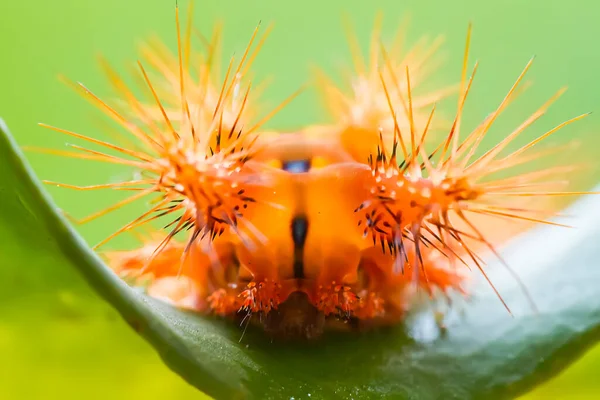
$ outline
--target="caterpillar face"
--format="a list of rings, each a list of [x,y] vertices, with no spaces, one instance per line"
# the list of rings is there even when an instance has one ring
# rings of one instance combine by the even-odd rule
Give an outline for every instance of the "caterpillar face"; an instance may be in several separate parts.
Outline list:
[[[209,239],[196,241],[179,273],[190,279],[194,295],[199,299],[192,308],[225,316],[236,316],[260,322],[270,334],[287,337],[317,337],[328,327],[355,327],[397,321],[407,309],[406,294],[414,281],[409,273],[394,270],[396,256],[365,236],[356,216],[355,209],[370,193],[362,182],[372,176],[370,166],[351,161],[343,143],[313,140],[301,133],[281,135],[270,139],[268,145],[256,154],[254,162],[270,167],[262,172],[268,175],[268,187],[255,191],[253,196],[259,200],[248,205],[243,215],[251,229],[238,225],[239,234],[227,233]],[[437,288],[444,290],[460,284],[458,274],[437,267],[436,262],[441,256],[431,251],[423,251],[429,278],[426,284],[428,289]],[[164,268],[170,269],[164,276],[172,276],[176,264],[181,255],[177,250],[178,243],[172,242],[146,269],[156,274]],[[118,271],[127,273],[140,268],[139,253],[133,252],[111,261]],[[404,255],[414,262],[410,245],[406,243]],[[154,289],[154,293],[167,290],[166,286]],[[185,301],[189,303],[189,296],[177,295]],[[187,290],[178,283],[178,292]]]

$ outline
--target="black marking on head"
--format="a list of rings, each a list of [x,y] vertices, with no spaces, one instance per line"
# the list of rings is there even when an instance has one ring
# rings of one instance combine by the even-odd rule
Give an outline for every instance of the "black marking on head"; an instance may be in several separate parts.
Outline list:
[[[303,255],[309,225],[306,217],[302,215],[298,215],[292,219],[291,226],[291,232],[294,244],[294,261],[293,266],[294,274],[294,278],[299,279],[305,278],[304,272]]]
[[[311,167],[311,159],[303,159],[299,160],[294,160],[284,161],[282,164],[282,169],[289,172],[297,174],[298,173],[304,173],[309,171]]]

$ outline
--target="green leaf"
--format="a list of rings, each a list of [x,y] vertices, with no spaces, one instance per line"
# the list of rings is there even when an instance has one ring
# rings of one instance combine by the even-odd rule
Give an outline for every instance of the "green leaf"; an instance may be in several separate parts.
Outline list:
[[[0,181],[1,212],[0,217],[0,254],[18,255],[20,264],[43,262],[57,271],[68,268],[77,269],[101,297],[111,304],[129,325],[155,348],[168,366],[197,388],[216,398],[345,398],[362,399],[389,396],[405,398],[477,398],[489,396],[511,398],[561,371],[600,338],[600,270],[595,268],[596,238],[599,233],[600,209],[595,198],[580,203],[571,211],[581,217],[567,221],[579,229],[546,227],[537,229],[522,237],[504,251],[507,261],[520,274],[539,308],[539,314],[533,315],[517,285],[500,265],[492,265],[492,278],[516,316],[511,318],[487,285],[479,284],[470,304],[456,306],[447,318],[445,333],[440,335],[430,312],[417,315],[403,326],[360,335],[353,334],[333,335],[315,343],[273,343],[260,332],[250,329],[241,339],[242,329],[227,322],[198,316],[177,310],[147,297],[128,287],[107,268],[63,217],[37,180],[5,126],[0,124],[0,169],[4,178]],[[17,247],[27,250],[15,253]]]

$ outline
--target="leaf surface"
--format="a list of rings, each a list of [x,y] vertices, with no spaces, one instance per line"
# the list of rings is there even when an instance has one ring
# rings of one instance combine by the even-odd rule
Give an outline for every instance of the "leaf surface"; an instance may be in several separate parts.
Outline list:
[[[16,265],[44,262],[46,269],[77,269],[97,293],[117,310],[125,321],[154,347],[169,367],[199,389],[216,398],[342,398],[365,399],[389,396],[396,398],[512,398],[559,372],[600,338],[600,270],[597,265],[600,212],[600,202],[593,198],[579,202],[569,212],[577,216],[567,221],[578,228],[540,227],[517,239],[503,251],[507,261],[521,276],[539,308],[539,314],[534,315],[515,282],[499,264],[491,264],[491,277],[515,314],[514,318],[508,314],[488,286],[478,283],[473,297],[468,304],[457,304],[446,318],[446,330],[440,333],[430,312],[415,315],[405,325],[360,335],[351,334],[331,335],[315,343],[284,344],[270,341],[259,331],[251,329],[242,337],[242,328],[228,322],[186,313],[149,298],[126,285],[109,270],[60,213],[33,173],[4,124],[0,128],[0,169],[4,178],[0,181],[0,252],[17,259]]]

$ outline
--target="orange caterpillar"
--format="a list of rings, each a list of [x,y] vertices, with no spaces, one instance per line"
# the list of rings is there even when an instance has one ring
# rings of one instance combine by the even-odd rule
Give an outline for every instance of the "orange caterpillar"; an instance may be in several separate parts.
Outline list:
[[[378,37],[374,37],[369,71],[359,67],[353,93],[346,95],[330,81],[322,80],[336,123],[292,133],[261,132],[262,124],[294,96],[253,124],[259,109],[250,89],[248,71],[263,41],[253,49],[256,31],[238,63],[232,59],[222,82],[213,76],[219,32],[205,42],[206,51],[193,55],[190,49],[191,25],[182,39],[177,15],[178,53],[174,56],[157,47],[144,53],[156,76],[139,63],[148,96],[143,101],[137,98],[113,70],[108,68],[111,81],[120,94],[120,107],[108,105],[81,84],[83,93],[118,122],[137,142],[135,147],[123,147],[58,128],[48,127],[114,151],[114,155],[80,147],[70,156],[119,164],[143,171],[138,180],[84,187],[65,186],[84,190],[106,188],[135,191],[132,196],[92,218],[149,195],[155,195],[151,208],[134,219],[97,246],[121,233],[131,231],[151,221],[168,219],[163,233],[153,232],[140,249],[105,253],[110,267],[133,284],[146,286],[148,294],[201,313],[244,318],[250,315],[272,335],[318,337],[327,327],[393,324],[403,320],[417,288],[433,296],[453,290],[463,291],[469,266],[486,275],[479,251],[496,252],[493,244],[534,223],[549,223],[537,196],[574,195],[580,193],[555,191],[554,175],[564,170],[552,169],[494,179],[490,176],[549,153],[531,151],[532,147],[564,126],[586,116],[575,117],[506,155],[501,152],[544,112],[562,91],[482,156],[476,151],[490,127],[515,96],[530,62],[497,109],[465,137],[460,137],[462,113],[477,66],[468,77],[469,31],[458,95],[458,110],[443,139],[428,150],[425,144],[433,125],[435,102],[451,93],[448,88],[416,98],[413,77],[422,72],[430,51],[414,51],[405,58],[378,48]],[[498,218],[498,223],[482,222],[486,217]],[[532,197],[539,203],[532,209]]]

